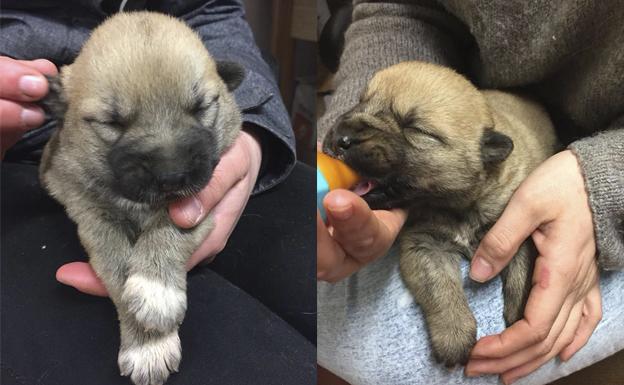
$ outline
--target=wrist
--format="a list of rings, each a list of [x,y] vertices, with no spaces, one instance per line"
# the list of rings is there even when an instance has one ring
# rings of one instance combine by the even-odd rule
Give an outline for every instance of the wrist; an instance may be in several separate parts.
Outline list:
[[[262,172],[264,161],[262,154],[263,153],[262,148],[263,148],[261,135],[257,131],[257,129],[254,125],[245,123],[240,134],[249,156],[250,166],[249,171],[254,177],[258,177]]]

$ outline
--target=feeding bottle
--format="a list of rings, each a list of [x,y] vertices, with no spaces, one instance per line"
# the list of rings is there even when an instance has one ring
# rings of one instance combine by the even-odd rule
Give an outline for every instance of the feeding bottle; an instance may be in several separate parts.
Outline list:
[[[347,189],[354,187],[360,178],[353,170],[340,160],[331,157],[321,152],[317,152],[317,206],[323,219],[326,220],[326,214],[322,202],[324,197],[329,191],[340,188]]]

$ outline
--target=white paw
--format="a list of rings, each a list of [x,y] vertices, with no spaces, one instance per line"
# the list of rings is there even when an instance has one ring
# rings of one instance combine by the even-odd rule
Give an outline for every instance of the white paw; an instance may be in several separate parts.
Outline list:
[[[171,331],[182,322],[186,308],[186,291],[177,288],[166,286],[160,282],[135,274],[129,277],[125,284],[121,299],[128,306],[128,311],[134,315],[138,323],[143,326],[146,330],[156,330],[165,333]]]
[[[181,349],[179,336],[177,330],[168,334],[149,338],[141,345],[136,344],[120,349],[118,360],[121,376],[129,376],[135,385],[162,385],[167,379],[170,373],[177,372],[181,358]]]

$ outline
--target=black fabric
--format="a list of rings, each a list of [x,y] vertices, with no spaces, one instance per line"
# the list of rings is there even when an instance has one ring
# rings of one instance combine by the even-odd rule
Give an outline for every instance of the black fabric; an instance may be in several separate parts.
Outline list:
[[[226,248],[211,265],[199,267],[190,272],[188,281],[189,307],[180,331],[183,353],[180,372],[171,376],[167,385],[244,384],[311,384],[315,382],[316,353],[313,345],[304,335],[313,341],[315,334],[315,274],[312,221],[314,209],[308,196],[313,176],[311,169],[299,164],[289,178],[276,188],[251,200]],[[2,164],[1,326],[2,384],[89,385],[131,384],[131,380],[120,376],[117,368],[118,328],[114,307],[109,299],[89,296],[57,282],[54,277],[57,268],[67,262],[86,259],[78,240],[74,224],[67,218],[62,208],[46,195],[38,183],[36,166],[6,163]]]
[[[230,237],[228,245],[209,266],[212,269],[259,300],[298,330],[311,342],[316,343],[316,237],[315,218],[316,212],[314,186],[316,182],[314,169],[301,163],[297,163],[295,169],[286,180],[272,190],[258,195],[251,199],[236,229]]]

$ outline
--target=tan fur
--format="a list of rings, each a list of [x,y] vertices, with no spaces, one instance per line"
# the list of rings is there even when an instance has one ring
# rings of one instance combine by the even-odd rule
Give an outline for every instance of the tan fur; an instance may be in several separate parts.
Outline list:
[[[180,230],[170,221],[167,209],[168,197],[155,192],[148,196],[139,191],[137,197],[128,197],[118,178],[129,178],[127,184],[140,183],[131,177],[135,173],[151,183],[149,178],[167,174],[153,166],[176,167],[189,151],[199,150],[188,161],[206,180],[191,180],[189,186],[171,193],[175,197],[195,193],[206,184],[210,171],[197,166],[201,161],[213,166],[221,155],[233,142],[241,126],[241,117],[233,97],[217,71],[217,66],[197,35],[182,22],[165,15],[147,12],[117,14],[96,28],[73,64],[62,69],[60,82],[51,78],[51,87],[61,122],[45,149],[40,169],[42,184],[66,209],[68,214],[78,225],[78,233],[95,271],[106,287],[118,311],[121,333],[121,345],[118,360],[121,374],[129,376],[136,385],[160,385],[177,369],[181,358],[181,349],[177,331],[186,311],[186,262],[212,229],[211,219],[206,219],[192,230]],[[114,168],[113,155],[130,158],[128,172]],[[206,143],[196,143],[192,134]],[[201,109],[193,107],[199,100]]]
[[[372,180],[378,186],[363,197],[374,208],[404,207],[410,210],[408,221],[398,239],[401,251],[400,266],[402,277],[425,314],[435,358],[448,366],[465,363],[476,338],[476,322],[468,306],[462,287],[459,266],[461,257],[471,258],[480,240],[500,215],[515,189],[528,174],[555,151],[557,144],[552,125],[546,112],[536,103],[524,97],[496,91],[479,91],[466,79],[452,70],[428,63],[405,62],[380,71],[372,78],[358,105],[342,117],[325,138],[323,149],[346,162],[367,179]],[[503,271],[506,322],[511,323],[521,318],[530,283],[530,277],[535,251],[531,241],[526,241],[519,250],[507,269]]]

